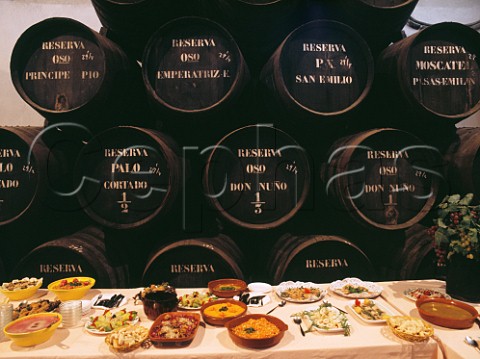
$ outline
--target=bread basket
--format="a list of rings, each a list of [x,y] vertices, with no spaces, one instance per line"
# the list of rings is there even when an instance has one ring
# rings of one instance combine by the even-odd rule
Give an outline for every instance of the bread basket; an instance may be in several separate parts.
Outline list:
[[[394,334],[402,339],[412,342],[422,342],[427,340],[433,336],[434,332],[433,327],[429,324],[422,320],[423,319],[407,316],[392,316],[385,319],[388,325],[391,329]]]

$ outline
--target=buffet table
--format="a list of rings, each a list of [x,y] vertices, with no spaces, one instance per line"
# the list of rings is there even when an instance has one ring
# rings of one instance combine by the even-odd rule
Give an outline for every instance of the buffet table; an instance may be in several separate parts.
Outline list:
[[[298,326],[294,324],[290,315],[316,304],[298,304],[289,302],[283,307],[279,307],[271,314],[283,320],[289,327],[279,344],[269,349],[256,350],[239,347],[232,342],[225,328],[208,325],[201,325],[195,338],[188,346],[158,348],[153,346],[147,349],[141,348],[129,353],[123,354],[111,351],[104,341],[104,336],[89,334],[83,327],[89,316],[102,314],[102,310],[93,310],[74,328],[58,328],[53,337],[43,344],[27,348],[17,346],[7,339],[0,340],[0,355],[1,359],[14,358],[69,358],[73,359],[94,358],[116,358],[120,357],[151,358],[163,357],[174,358],[291,358],[295,356],[307,358],[442,358],[442,352],[437,342],[432,339],[422,343],[412,343],[396,337],[387,326],[379,324],[366,324],[350,312],[348,316],[351,327],[351,336],[345,336],[341,333],[308,333],[302,337]],[[404,297],[404,289],[420,287],[436,288],[444,291],[444,282],[433,280],[422,281],[380,282],[385,291],[376,300],[393,312],[402,315],[419,316],[414,302]],[[480,331],[476,323],[473,328],[461,330],[448,329],[434,325],[435,333],[442,343],[449,359],[475,357],[479,353],[462,341],[467,334],[477,339],[480,335]],[[141,324],[148,328],[152,322],[146,318],[141,301],[136,306],[132,297],[143,289],[98,289],[92,288],[84,299],[90,299],[101,293],[122,293],[129,299],[126,305],[120,308],[139,311]],[[343,310],[350,300],[329,292],[325,299]],[[262,307],[248,308],[248,313],[266,313],[278,303],[279,299],[272,293],[271,302]],[[42,288],[35,296],[54,300],[53,294]],[[194,289],[177,289],[178,294],[190,293]],[[13,302],[14,306],[19,303]]]

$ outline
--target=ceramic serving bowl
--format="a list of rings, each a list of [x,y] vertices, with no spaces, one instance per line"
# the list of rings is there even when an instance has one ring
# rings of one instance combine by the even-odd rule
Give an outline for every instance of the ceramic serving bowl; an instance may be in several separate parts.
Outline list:
[[[204,304],[201,309],[201,314],[204,321],[210,325],[221,326],[225,325],[226,322],[235,318],[242,316],[246,313],[247,309],[247,305],[240,301],[232,299],[221,299],[208,303]]]
[[[466,303],[452,299],[428,297],[420,297],[416,302],[416,306],[421,317],[428,322],[444,327],[456,329],[464,329],[472,327],[476,318],[478,317],[478,312],[474,307]]]
[[[208,283],[208,287],[211,293],[221,298],[232,298],[235,296],[239,295],[247,289],[247,285],[245,281],[238,279],[232,279],[227,278],[225,279],[220,279],[211,281]]]
[[[0,292],[3,294],[12,301],[17,301],[26,299],[32,297],[38,290],[42,285],[43,281],[42,279],[38,279],[31,283],[33,284],[23,289],[8,290],[3,287],[4,286],[0,287]]]
[[[278,318],[269,315],[259,314],[249,314],[229,321],[224,325],[228,330],[230,337],[236,345],[254,349],[259,349],[271,347],[278,344],[283,337],[285,332],[288,328],[287,324]],[[238,334],[235,330],[235,328],[250,320],[258,320],[263,318],[278,328],[278,332],[276,335],[269,337],[247,338]],[[247,329],[251,330],[250,325]]]
[[[78,300],[84,297],[89,290],[93,287],[95,283],[95,279],[90,277],[71,277],[67,278],[61,279],[51,283],[48,286],[48,290],[55,294],[58,299],[62,301],[74,300]]]
[[[171,345],[188,345],[194,338],[197,332],[201,317],[199,313],[173,312],[169,312],[159,315],[150,328],[149,333],[149,338],[154,346]],[[178,329],[177,334],[169,335],[167,330],[164,329],[167,327],[173,327]]]
[[[62,321],[62,316],[58,313],[38,313],[23,317],[11,322],[4,327],[4,334],[13,341],[16,345],[24,347],[37,345],[45,342],[52,337],[55,331]]]

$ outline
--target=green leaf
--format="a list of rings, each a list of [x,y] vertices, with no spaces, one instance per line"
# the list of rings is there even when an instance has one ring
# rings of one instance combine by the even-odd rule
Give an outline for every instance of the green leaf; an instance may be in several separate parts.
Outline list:
[[[455,229],[448,227],[446,231],[446,235],[449,237],[453,237],[453,236],[457,235],[458,231]]]
[[[464,215],[461,222],[460,222],[462,226],[467,227],[469,227],[470,223],[470,222],[472,218],[470,215]]]
[[[435,233],[435,242],[438,243],[448,243],[448,238],[443,231],[440,230],[440,227]]]
[[[437,212],[438,217],[442,219],[443,219],[450,213],[448,209],[439,209]]]
[[[469,205],[473,199],[474,196],[473,193],[468,193],[460,200],[459,204],[464,205]]]
[[[442,218],[438,218],[437,221],[437,226],[441,228],[438,229],[443,228],[447,228],[447,226],[444,222]]]
[[[452,203],[453,205],[453,203],[457,204],[460,201],[461,197],[459,194],[455,194],[448,197],[448,203]]]

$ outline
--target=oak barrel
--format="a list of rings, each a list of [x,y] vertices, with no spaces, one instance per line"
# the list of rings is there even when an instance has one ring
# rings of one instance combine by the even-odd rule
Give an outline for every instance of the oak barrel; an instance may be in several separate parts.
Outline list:
[[[294,120],[305,117],[313,119],[320,123],[337,116],[344,115],[358,107],[369,93],[373,80],[373,58],[367,44],[355,30],[345,24],[328,20],[314,20],[299,27],[290,33],[280,45],[261,72],[260,79],[265,86],[265,94],[268,102],[272,103],[272,110],[280,115],[286,110],[286,114]]]
[[[46,175],[47,177],[47,163],[49,152],[48,148],[42,140],[37,138],[41,131],[40,127],[22,127],[0,127],[0,222],[0,226],[8,224],[16,221],[23,217],[28,217],[33,221],[36,215],[40,214],[40,200],[45,194],[47,186]]]
[[[182,165],[177,153],[177,149],[175,143],[161,132],[144,128],[124,126],[119,126],[105,131],[92,138],[80,152],[75,170],[77,182],[81,184],[77,196],[83,209],[89,217],[100,224],[111,228],[126,229],[139,227],[166,214],[172,206],[181,187],[181,173]]]
[[[213,237],[184,239],[168,243],[161,246],[152,252],[145,267],[142,277],[142,281],[143,285],[147,285],[161,281],[166,281],[177,287],[188,288],[196,288],[205,287],[208,282],[212,280],[226,278],[244,278],[244,260],[243,255],[238,247],[232,239],[224,235]]]
[[[475,127],[471,128],[467,127],[457,128],[456,134],[456,138],[447,149],[444,157],[446,162],[445,171],[446,178],[449,185],[449,193],[458,193],[462,195],[469,193],[474,193],[475,197],[480,197],[480,191],[480,128]]]
[[[402,37],[401,32],[415,8],[419,0],[341,0],[336,2],[339,9],[339,20],[350,25],[359,31],[367,40],[372,48],[376,50],[385,48],[389,43],[397,41]]]
[[[323,189],[330,197],[340,213],[348,215],[364,226],[385,230],[397,230],[406,228],[418,222],[427,215],[434,205],[442,178],[441,157],[437,149],[424,143],[418,138],[407,132],[389,128],[383,128],[363,132],[337,140],[329,150],[328,159],[322,166]]]
[[[397,111],[413,114],[410,121],[417,123],[429,118],[440,119],[453,124],[471,115],[480,109],[480,34],[469,27],[461,24],[448,22],[433,25],[389,46],[380,54],[377,64],[377,74],[378,84],[385,96],[381,99],[390,113]]]
[[[399,277],[401,280],[428,279],[437,278],[439,275],[439,269],[436,265],[436,256],[434,248],[434,241],[427,233],[428,227],[418,224],[416,224],[405,231],[406,241],[398,259],[400,270]]]
[[[135,94],[132,93],[135,81],[141,82],[139,66],[127,57],[120,47],[80,22],[67,18],[56,17],[44,20],[31,26],[18,38],[12,53],[10,66],[12,81],[18,93],[27,104],[51,121],[74,120],[86,125],[100,126],[105,121],[104,127],[109,127],[115,116],[121,117],[128,104],[132,105]]]
[[[107,30],[107,36],[119,44],[129,53],[136,58],[140,59],[146,43],[151,35],[163,24],[175,18],[190,14],[192,15],[198,13],[198,6],[195,1],[185,0],[166,0],[92,0],[92,4],[101,23]]]
[[[270,276],[270,282],[274,284],[289,280],[296,281],[309,281],[317,283],[327,283],[348,277],[357,277],[368,280],[375,280],[375,270],[370,260],[364,252],[354,244],[343,237],[328,235],[313,235],[299,236],[287,234],[278,240],[270,255],[267,270]]]
[[[179,114],[187,115],[207,113],[227,107],[232,106],[241,94],[249,78],[248,70],[241,53],[234,39],[227,30],[217,23],[206,18],[194,17],[183,17],[171,21],[164,25],[153,34],[146,46],[142,61],[143,78],[147,94],[155,108]]]
[[[226,27],[233,34],[244,54],[249,66],[256,75],[274,51],[284,38],[297,26],[301,24],[301,13],[303,2],[302,0],[203,0],[203,10],[207,17],[215,19]]]
[[[128,286],[129,274],[127,266],[114,266],[106,251],[103,231],[95,227],[88,227],[78,232],[45,243],[35,248],[20,260],[13,270],[11,276],[13,278],[20,278],[33,276],[38,278],[43,277],[44,288],[53,281],[67,277],[84,276],[92,277],[96,279],[96,287],[101,288],[124,288]]]
[[[219,215],[229,222],[242,227],[252,229],[270,229],[284,224],[298,212],[304,202],[309,191],[310,183],[310,166],[306,151],[292,138],[286,133],[270,125],[251,125],[236,130],[228,134],[207,152],[208,158],[205,169],[204,188],[208,200]]]

